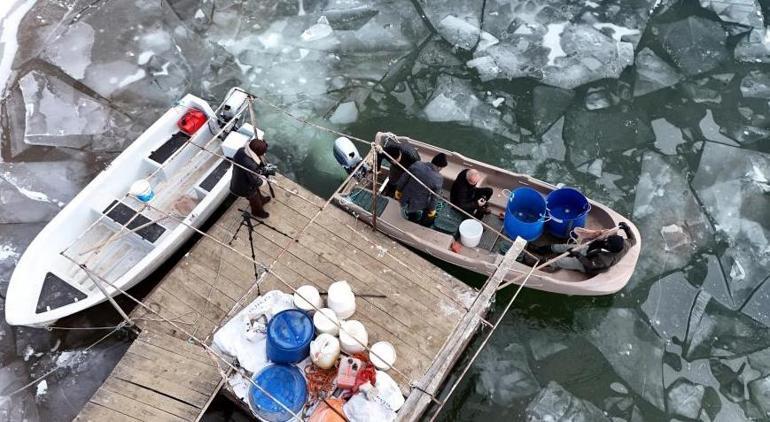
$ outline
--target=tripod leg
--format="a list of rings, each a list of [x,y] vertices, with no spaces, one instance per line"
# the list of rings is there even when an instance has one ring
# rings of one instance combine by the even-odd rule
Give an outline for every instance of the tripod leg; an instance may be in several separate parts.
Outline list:
[[[256,257],[254,245],[253,233],[254,227],[252,222],[250,218],[246,216],[244,221],[248,228],[248,237],[250,245],[251,254],[254,272],[255,279],[255,283],[257,283],[257,291],[258,295],[261,295],[261,288],[259,284],[259,275],[258,268],[256,262]]]

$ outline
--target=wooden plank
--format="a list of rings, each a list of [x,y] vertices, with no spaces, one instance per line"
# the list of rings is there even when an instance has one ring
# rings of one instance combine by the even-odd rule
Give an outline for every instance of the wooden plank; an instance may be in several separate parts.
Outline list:
[[[418,384],[422,391],[414,389],[400,410],[397,415],[399,421],[406,421],[417,420],[431,402],[431,397],[422,392],[435,395],[446,377],[481,324],[481,319],[488,311],[491,301],[495,294],[498,286],[507,272],[507,268],[499,269],[487,281],[471,309],[459,323],[447,343],[435,358],[433,364]],[[526,246],[526,242],[518,237],[502,261],[510,265]]]
[[[92,397],[90,401],[94,403],[121,413],[130,415],[144,421],[182,422],[184,419],[138,400],[107,388],[100,388]]]
[[[157,375],[154,370],[139,369],[131,366],[136,362],[129,356],[121,360],[112,372],[111,377],[115,377],[121,380],[147,387],[157,391],[161,391],[167,394],[196,407],[202,407],[208,400],[209,395],[205,394],[182,385],[176,382],[167,380]]]
[[[164,380],[204,395],[208,394],[215,388],[218,383],[218,376],[210,378],[203,377],[204,371],[200,371],[186,367],[187,362],[160,360],[151,359],[138,354],[134,353],[129,349],[121,360],[121,363],[129,367],[133,370],[141,371],[145,371],[152,374],[152,378],[141,385],[151,386],[150,380]]]
[[[172,352],[178,355],[183,359],[195,360],[202,363],[213,364],[212,360],[206,352],[201,346],[170,336],[150,330],[143,330],[136,341],[140,341],[148,343],[155,347],[161,348],[169,352]]]
[[[175,399],[159,392],[140,387],[135,384],[111,377],[107,379],[100,390],[103,390],[124,396],[130,399],[144,404],[176,417],[182,420],[191,420],[198,416],[200,409],[189,404]]]
[[[141,422],[141,420],[90,401],[89,401],[74,419],[74,421],[81,422],[102,422],[106,421],[113,422]]]

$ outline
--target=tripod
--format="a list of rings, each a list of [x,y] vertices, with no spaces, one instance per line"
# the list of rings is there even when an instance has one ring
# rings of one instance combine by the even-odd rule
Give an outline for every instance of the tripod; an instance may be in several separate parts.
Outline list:
[[[259,273],[256,262],[256,258],[253,235],[254,227],[252,219],[259,223],[263,223],[254,217],[249,211],[238,209],[241,213],[242,217],[242,221],[236,230],[228,244],[230,247],[237,238],[240,231],[244,226],[247,227],[249,241],[252,261],[253,265],[255,281],[257,284],[257,294],[261,295],[259,283]]]

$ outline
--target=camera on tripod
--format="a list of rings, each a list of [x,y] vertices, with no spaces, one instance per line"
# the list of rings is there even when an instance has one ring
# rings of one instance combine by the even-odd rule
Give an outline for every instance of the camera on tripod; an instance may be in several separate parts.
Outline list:
[[[270,163],[266,163],[261,166],[259,166],[258,171],[259,174],[266,177],[275,176],[277,172],[278,167],[274,164]]]

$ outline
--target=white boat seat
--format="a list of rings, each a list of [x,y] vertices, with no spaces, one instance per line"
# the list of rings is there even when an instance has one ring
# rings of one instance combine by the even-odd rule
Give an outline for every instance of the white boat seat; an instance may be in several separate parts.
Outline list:
[[[121,225],[125,225],[133,216],[137,214],[137,211],[121,202],[114,206],[118,201],[114,201],[102,211],[109,218]],[[151,243],[155,242],[162,236],[166,229],[157,223],[153,223],[136,231],[137,235]],[[131,230],[148,223],[152,221],[143,215],[139,214],[126,227]]]
[[[36,313],[40,313],[55,309],[75,302],[81,300],[85,299],[87,295],[63,280],[55,274],[48,272],[45,277],[36,308]]]
[[[159,164],[163,164],[166,161],[190,139],[190,136],[180,131],[174,134],[158,148],[150,153],[149,159]]]

